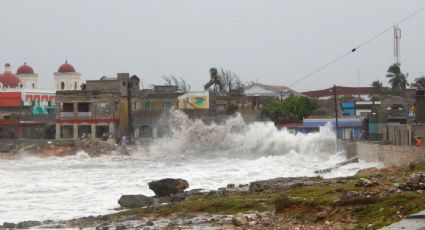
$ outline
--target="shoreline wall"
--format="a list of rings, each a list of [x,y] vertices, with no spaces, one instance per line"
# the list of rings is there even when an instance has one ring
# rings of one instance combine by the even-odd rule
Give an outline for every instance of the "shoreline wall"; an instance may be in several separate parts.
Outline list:
[[[357,156],[359,160],[367,162],[379,162],[383,163],[385,167],[396,166],[407,166],[411,162],[421,161],[425,161],[425,147],[407,146],[394,145],[388,144],[384,142],[362,142],[338,141],[339,145],[345,150],[348,158],[352,157]]]

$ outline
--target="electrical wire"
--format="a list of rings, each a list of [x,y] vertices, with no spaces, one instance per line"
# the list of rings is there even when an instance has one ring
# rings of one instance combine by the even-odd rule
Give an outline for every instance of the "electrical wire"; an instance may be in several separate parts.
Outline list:
[[[393,29],[393,25],[380,32],[374,36],[365,41],[349,51],[333,59],[327,63],[299,79],[290,85],[290,87],[291,87],[305,80],[324,69],[333,64],[339,61],[350,54],[355,52],[360,48],[375,40],[387,32]],[[405,22],[419,13],[425,10],[425,6],[424,6],[411,14],[403,18],[394,24],[401,24]]]

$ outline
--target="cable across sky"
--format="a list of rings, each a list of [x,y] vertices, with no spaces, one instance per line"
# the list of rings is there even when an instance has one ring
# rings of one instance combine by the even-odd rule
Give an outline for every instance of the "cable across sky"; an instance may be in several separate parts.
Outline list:
[[[346,52],[341,55],[334,58],[325,64],[306,75],[294,82],[290,85],[288,86],[292,87],[305,80],[324,69],[339,61],[345,57],[355,52],[362,47],[375,40],[387,32],[393,29],[393,26],[391,26],[373,36],[365,41],[361,43],[357,46]],[[411,14],[403,18],[394,24],[401,24],[405,22],[419,13],[425,10],[425,6],[424,6]]]

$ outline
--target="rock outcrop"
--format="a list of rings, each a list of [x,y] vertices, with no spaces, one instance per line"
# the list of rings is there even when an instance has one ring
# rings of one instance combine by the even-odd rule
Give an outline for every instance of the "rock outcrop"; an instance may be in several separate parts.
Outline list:
[[[151,197],[146,196],[142,195],[122,195],[118,202],[121,207],[130,208],[135,208],[144,207],[148,206],[153,205],[154,201],[155,200]]]
[[[153,181],[148,183],[150,189],[154,192],[157,197],[161,197],[173,195],[174,194],[183,193],[185,189],[186,189],[190,186],[186,180],[180,179],[167,178],[161,180]]]

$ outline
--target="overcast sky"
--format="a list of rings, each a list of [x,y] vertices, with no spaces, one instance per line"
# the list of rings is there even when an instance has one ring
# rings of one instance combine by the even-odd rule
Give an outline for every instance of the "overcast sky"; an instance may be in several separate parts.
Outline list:
[[[295,81],[382,31],[425,5],[424,0],[288,0],[154,0],[150,1],[136,0],[107,1],[103,0],[30,0],[0,0],[0,63],[10,62],[14,70],[26,60],[40,76],[40,85],[44,88],[53,88],[53,73],[67,59],[82,75],[83,80],[99,78],[104,75],[115,76],[117,72],[129,72],[142,78],[144,87],[163,83],[161,76],[171,74],[189,81],[193,89],[198,90],[209,80],[209,67],[222,67],[236,73],[245,81],[256,81],[269,84],[279,84],[291,86]],[[360,71],[360,85],[366,86],[376,79],[386,82],[385,71],[394,62],[393,51],[393,32],[389,31],[357,51],[293,87],[301,91],[325,88],[334,85],[357,86]],[[402,70],[409,73],[409,83],[425,71],[425,10],[399,26],[402,30],[401,49]]]

